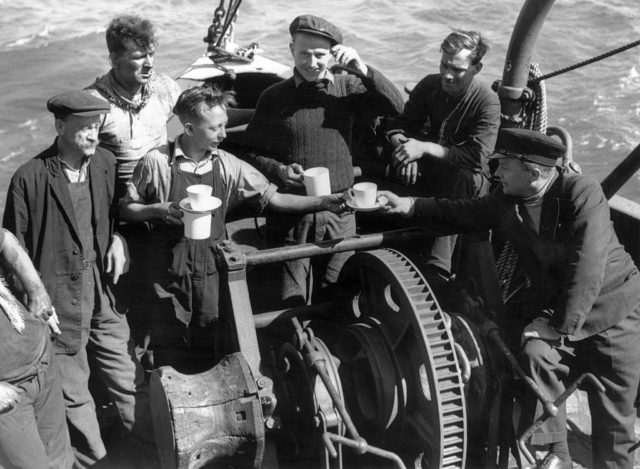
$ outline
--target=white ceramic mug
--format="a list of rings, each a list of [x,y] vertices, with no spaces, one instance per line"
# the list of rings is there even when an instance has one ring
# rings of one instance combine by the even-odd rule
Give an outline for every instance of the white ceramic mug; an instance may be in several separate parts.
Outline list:
[[[376,204],[377,190],[377,184],[369,182],[362,182],[356,184],[350,189],[350,193],[353,201],[356,206],[364,208],[372,207]]]
[[[184,234],[186,238],[193,239],[206,239],[210,237],[211,231],[211,219],[212,215],[211,212],[192,212],[184,210],[183,212]]]
[[[307,168],[303,173],[303,180],[307,195],[312,196],[322,196],[331,194],[331,190],[329,172],[328,168],[322,167]]]
[[[212,193],[212,187],[208,185],[200,184],[196,184],[187,187],[186,191],[188,195],[190,205],[193,210],[202,210],[206,209],[207,205],[210,201],[210,197]]]

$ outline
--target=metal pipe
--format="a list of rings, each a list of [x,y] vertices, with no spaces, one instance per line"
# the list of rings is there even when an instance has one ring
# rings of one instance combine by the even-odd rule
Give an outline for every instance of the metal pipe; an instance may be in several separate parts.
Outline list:
[[[331,312],[333,308],[333,302],[324,302],[315,304],[262,313],[254,314],[253,317],[256,329],[262,329],[271,326],[274,322],[287,320],[293,317],[301,316],[320,315]]]
[[[556,126],[549,126],[546,131],[547,135],[560,137],[562,143],[566,149],[565,154],[562,159],[562,166],[567,168],[576,173],[582,173],[580,166],[573,160],[573,140],[567,130],[562,127]]]
[[[512,34],[503,71],[502,83],[499,89],[503,114],[507,116],[519,116],[522,105],[520,100],[523,90],[527,86],[530,66],[536,41],[547,14],[552,7],[555,0],[527,0],[521,10]]]
[[[609,199],[634,175],[634,173],[640,169],[640,145],[638,145],[617,167],[612,170],[606,178],[602,181],[601,185],[606,198]]]
[[[337,453],[332,443],[335,442],[356,450],[361,454],[369,453],[394,462],[398,469],[407,469],[401,458],[396,454],[392,452],[366,444],[364,447],[358,442],[329,432],[324,432],[323,437],[325,445],[329,450],[333,458],[337,457]]]
[[[601,382],[591,373],[585,373],[576,379],[554,402],[554,406],[559,407],[564,404],[567,399],[577,390],[579,385],[585,380],[590,382],[600,393],[604,393],[605,389]],[[518,446],[531,465],[535,463],[535,459],[526,446],[526,441],[547,419],[550,415],[542,414],[526,429],[518,440]]]
[[[435,236],[435,234],[416,228],[409,228],[378,233],[361,235],[337,240],[330,240],[314,243],[268,249],[251,252],[245,255],[246,265],[251,266],[284,261],[348,251],[373,248],[398,243],[406,243]]]
[[[498,348],[509,362],[513,370],[518,377],[522,379],[528,389],[533,392],[542,405],[546,416],[557,416],[558,410],[551,399],[540,389],[533,379],[526,374],[511,351],[502,339],[496,326],[495,328],[489,330],[487,336]]]
[[[292,320],[293,325],[298,332],[303,347],[307,354],[307,360],[312,368],[314,369],[320,378],[331,398],[334,406],[344,423],[347,430],[359,449],[360,454],[364,454],[368,445],[366,440],[360,436],[338,392],[331,381],[328,374],[325,360],[321,353],[317,350],[313,342],[313,338],[307,338],[301,325],[297,318],[293,317]]]

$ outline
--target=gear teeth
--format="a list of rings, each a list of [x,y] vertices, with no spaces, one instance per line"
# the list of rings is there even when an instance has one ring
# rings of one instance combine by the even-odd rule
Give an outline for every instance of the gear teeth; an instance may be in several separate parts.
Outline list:
[[[453,349],[453,339],[442,312],[426,281],[411,261],[397,251],[388,248],[368,252],[384,262],[401,284],[412,306],[425,338],[429,356],[425,364],[431,368],[436,382],[441,442],[440,443],[440,469],[462,469],[465,465],[466,443],[466,414],[464,398],[464,390],[456,355]]]

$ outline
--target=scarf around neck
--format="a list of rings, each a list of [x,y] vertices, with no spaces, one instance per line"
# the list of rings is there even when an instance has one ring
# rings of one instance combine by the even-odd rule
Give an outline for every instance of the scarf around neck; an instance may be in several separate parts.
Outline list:
[[[98,90],[103,97],[118,107],[133,113],[138,113],[145,107],[155,88],[157,80],[156,74],[152,75],[148,83],[142,87],[141,96],[139,101],[132,100],[126,97],[127,93],[122,86],[118,83],[112,70],[104,76],[97,78],[93,86]]]

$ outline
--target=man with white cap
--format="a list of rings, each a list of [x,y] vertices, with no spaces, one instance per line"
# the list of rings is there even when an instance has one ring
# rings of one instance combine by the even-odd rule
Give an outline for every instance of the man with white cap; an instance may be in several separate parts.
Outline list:
[[[83,91],[71,91],[52,97],[47,103],[48,109],[54,114],[57,137],[53,145],[20,167],[13,176],[8,192],[3,225],[14,234],[26,249],[40,274],[59,317],[61,333],[54,344],[57,362],[61,375],[67,417],[78,466],[89,466],[104,458],[106,451],[100,433],[93,399],[88,389],[90,357],[100,378],[117,407],[125,427],[145,439],[149,438],[149,408],[140,365],[130,353],[130,331],[125,317],[117,312],[110,288],[128,268],[128,255],[125,242],[115,230],[116,201],[114,187],[116,177],[115,158],[111,152],[98,147],[98,132],[102,115],[110,110],[109,102]]]
[[[539,132],[523,129],[500,129],[493,158],[498,161],[497,175],[501,183],[496,192],[481,199],[451,201],[446,199],[399,197],[389,192],[381,192],[388,200],[384,210],[390,214],[397,214],[448,234],[492,229],[495,236],[503,236],[508,244],[501,251],[512,249],[522,265],[521,282],[515,282],[516,276],[504,279],[503,290],[509,298],[505,322],[509,332],[506,341],[515,337],[520,348],[525,370],[545,394],[555,401],[565,389],[563,381],[587,371],[593,374],[604,384],[605,393],[589,387],[589,402],[592,420],[593,468],[633,468],[633,452],[628,451],[635,444],[634,426],[636,411],[634,404],[640,378],[640,275],[631,258],[619,242],[613,229],[607,201],[599,184],[585,176],[567,173],[555,166],[556,160],[564,155],[565,147],[557,141]],[[546,446],[550,451],[538,467],[561,469],[572,467],[567,445],[566,410],[563,404],[556,417],[548,418],[532,436],[531,445]],[[540,403],[533,402],[535,414],[541,414]]]

